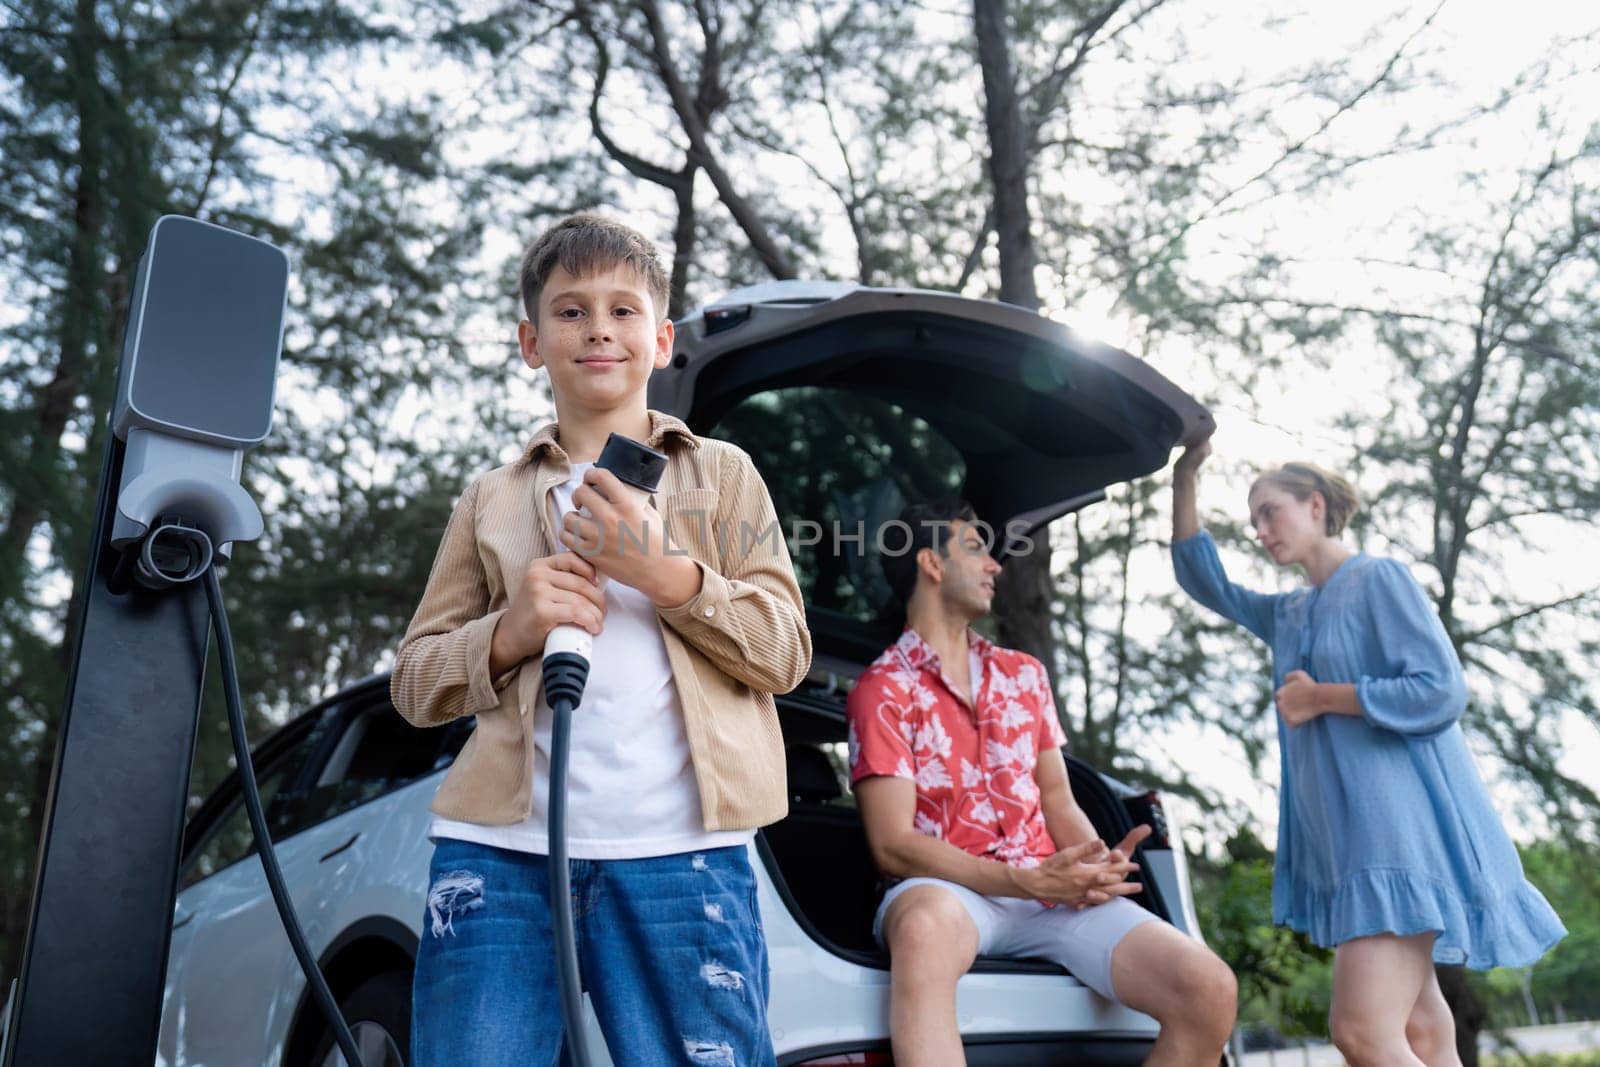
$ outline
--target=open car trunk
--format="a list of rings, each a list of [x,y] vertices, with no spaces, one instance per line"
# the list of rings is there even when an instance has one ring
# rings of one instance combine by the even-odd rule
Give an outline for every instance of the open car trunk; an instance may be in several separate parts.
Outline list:
[[[880,570],[879,554],[904,543],[890,527],[908,501],[954,495],[966,498],[994,533],[992,552],[1002,558],[1049,521],[1102,498],[1107,487],[1161,469],[1174,446],[1210,423],[1206,409],[1142,361],[1023,308],[928,291],[871,289],[846,283],[776,282],[739,290],[680,321],[674,364],[651,377],[650,405],[682,418],[696,433],[730,441],[748,451],[770,491],[805,598],[815,651],[813,681],[778,701],[789,753],[790,815],[762,833],[759,847],[791,910],[815,940],[839,955],[876,968],[888,965],[870,931],[882,890],[857,814],[843,790],[844,695],[838,679],[852,679],[896,638],[903,616]],[[1130,800],[1087,765],[1069,758],[1072,789],[1103,838],[1115,842],[1131,828]],[[1170,914],[1152,882],[1137,900],[1164,917]],[[979,969],[1031,969],[1033,963],[980,963]]]
[[[870,289],[844,283],[776,282],[737,291],[680,322],[674,364],[651,377],[650,405],[682,418],[695,432],[733,442],[748,451],[763,476],[791,544],[818,651],[857,664],[869,662],[894,638],[899,615],[878,563],[879,548],[904,543],[888,528],[908,500],[960,494],[994,531],[994,552],[1002,557],[1013,545],[1006,532],[1024,534],[1102,497],[1105,488],[1164,467],[1173,447],[1211,420],[1204,408],[1142,361],[1019,307],[926,291]]]

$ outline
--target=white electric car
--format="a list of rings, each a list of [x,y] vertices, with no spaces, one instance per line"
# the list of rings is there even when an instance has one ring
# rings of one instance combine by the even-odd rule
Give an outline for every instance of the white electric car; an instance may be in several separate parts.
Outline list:
[[[871,940],[870,925],[881,887],[844,782],[845,697],[857,673],[897,636],[890,593],[878,569],[874,531],[912,497],[960,493],[997,529],[1033,529],[1099,498],[1105,487],[1157,471],[1177,444],[1209,417],[1197,403],[1142,362],[1017,307],[922,291],[869,289],[842,283],[782,282],[738,290],[680,323],[675,361],[651,380],[651,406],[680,415],[696,432],[733,441],[751,454],[771,490],[807,601],[816,657],[803,686],[777,700],[788,749],[790,815],[762,831],[751,846],[772,970],[770,1025],[780,1065],[889,1064],[886,957]],[[270,824],[301,923],[356,1033],[367,1067],[393,1066],[408,1044],[411,970],[422,927],[429,855],[427,806],[442,774],[474,726],[471,719],[424,731],[405,724],[389,703],[386,675],[358,682],[289,722],[260,745],[255,757]],[[317,1066],[341,1063],[297,968],[256,859],[235,779],[209,797],[188,826],[168,969],[158,1063],[174,1067]],[[981,959],[959,986],[958,1014],[970,1064],[1135,1064],[1155,1038],[1154,1021],[1101,998],[1058,967],[1038,961]],[[1069,756],[1073,791],[1105,839],[1117,841],[1137,822],[1156,829],[1140,850],[1144,888],[1137,902],[1199,937],[1183,852],[1155,794],[1122,785]],[[603,1059],[604,1040],[590,1017],[591,1046]]]

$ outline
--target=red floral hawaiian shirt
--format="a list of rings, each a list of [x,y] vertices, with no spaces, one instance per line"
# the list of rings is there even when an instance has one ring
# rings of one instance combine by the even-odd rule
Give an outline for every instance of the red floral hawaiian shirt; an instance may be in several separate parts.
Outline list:
[[[957,697],[932,648],[909,627],[861,676],[848,697],[849,751],[852,784],[868,776],[881,775],[912,779],[917,785],[916,831],[945,840],[975,855],[997,859],[1018,867],[1031,867],[1056,851],[1046,825],[1033,772],[1039,750],[1066,745],[1046,672],[1035,657],[999,647],[971,632],[973,708]]]

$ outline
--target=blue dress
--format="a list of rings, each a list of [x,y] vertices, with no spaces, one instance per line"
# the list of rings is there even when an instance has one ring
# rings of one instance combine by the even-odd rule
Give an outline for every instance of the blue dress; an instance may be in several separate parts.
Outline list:
[[[1295,669],[1304,669],[1318,682],[1355,684],[1362,716],[1326,714],[1294,728],[1278,717],[1281,769],[1279,832],[1273,892],[1273,921],[1303,932],[1324,948],[1384,931],[1404,935],[1435,931],[1434,961],[1477,968],[1529,966],[1566,934],[1550,904],[1524,877],[1518,855],[1493,808],[1456,722],[1467,702],[1460,664],[1431,603],[1403,564],[1358,553],[1341,564],[1321,589],[1310,587],[1283,594],[1262,594],[1230,583],[1209,533],[1202,531],[1172,546],[1177,581],[1195,600],[1248,629],[1271,646],[1275,688]]]

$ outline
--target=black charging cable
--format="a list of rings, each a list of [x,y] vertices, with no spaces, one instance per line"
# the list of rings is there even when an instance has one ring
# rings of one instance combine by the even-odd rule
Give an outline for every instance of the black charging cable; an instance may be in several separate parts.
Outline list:
[[[219,580],[214,566],[203,571],[203,580],[217,635],[227,709],[237,768],[245,806],[269,888],[286,934],[314,997],[349,1067],[364,1067],[354,1037],[345,1021],[310,949],[291,903],[266,822],[248,743],[238,681],[234,647]]]
[[[587,658],[575,653],[563,652],[544,657],[542,665],[544,696],[553,711],[547,816],[553,934],[564,1023],[567,1059],[573,1067],[588,1067],[591,1062],[582,1028],[582,996],[571,893],[566,822],[568,762],[573,711],[580,704],[590,667]]]
[[[233,641],[215,565],[213,543],[203,530],[177,519],[166,519],[125,558],[139,583],[154,590],[172,588],[199,579],[203,582],[216,632],[228,718],[244,805],[271,894],[285,931],[311,991],[349,1067],[363,1067],[356,1043],[312,954],[292,906],[266,822],[247,739]],[[402,1062],[391,1040],[390,1047],[397,1062]]]
[[[548,634],[542,664],[543,695],[553,714],[547,815],[550,907],[567,1057],[573,1067],[589,1067],[590,1060],[585,1037],[580,966],[576,945],[567,836],[567,777],[573,712],[580,705],[590,668],[588,636],[571,624],[562,624]],[[611,473],[635,494],[654,493],[669,460],[664,453],[612,432],[594,465]]]

